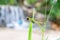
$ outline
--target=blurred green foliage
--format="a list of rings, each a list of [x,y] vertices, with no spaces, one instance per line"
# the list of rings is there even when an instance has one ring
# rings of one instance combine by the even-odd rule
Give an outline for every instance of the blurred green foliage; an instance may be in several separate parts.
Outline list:
[[[36,4],[34,3],[38,0],[27,0],[28,3],[32,5],[32,4]]]
[[[7,4],[8,0],[0,0],[0,4]]]
[[[54,12],[56,16],[60,16],[60,0],[57,0],[56,4],[54,4],[54,6],[52,10],[53,14]]]
[[[0,0],[0,5],[1,5],[4,4],[2,5],[9,4],[15,4],[16,2],[16,0]]]
[[[16,2],[16,0],[9,0],[9,4],[15,4]]]
[[[54,1],[56,0],[47,0],[49,1],[42,2],[41,6],[37,9],[37,11],[42,13],[45,14],[45,10],[47,15],[48,15],[50,11],[52,4],[53,6],[51,13],[51,16],[53,13],[56,17],[59,16],[60,16],[60,0]]]
[[[40,3],[42,4],[38,7],[35,7],[37,11],[38,12],[48,15],[49,15],[50,10],[51,10],[50,19],[51,20],[55,22],[59,22],[60,22],[59,19],[60,21],[60,0],[43,0],[45,1]],[[28,0],[28,3],[32,4],[31,5],[36,3],[36,0]],[[51,11],[52,4],[53,6],[52,10]],[[60,23],[59,23],[59,24],[60,24]]]
[[[49,15],[50,10],[51,10],[51,14],[50,14],[50,21],[54,22],[60,25],[60,0],[48,0],[47,3],[45,2],[42,5],[41,7],[40,10],[42,10],[42,13],[44,13],[45,14],[45,10],[47,15]],[[51,8],[53,4],[53,7],[52,10],[51,10]],[[44,7],[42,8],[42,7]],[[47,7],[47,8],[46,8]],[[41,12],[41,11],[40,11]]]

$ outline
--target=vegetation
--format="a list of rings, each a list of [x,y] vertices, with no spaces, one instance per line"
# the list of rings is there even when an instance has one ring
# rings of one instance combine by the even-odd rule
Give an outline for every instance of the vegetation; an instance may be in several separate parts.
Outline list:
[[[47,19],[45,23],[45,26],[44,27],[40,27],[42,32],[42,40],[44,40],[44,31],[48,20],[50,20],[51,22],[56,23],[57,25],[60,25],[60,21],[59,21],[60,20],[60,5],[59,4],[60,4],[60,0],[48,0],[48,1],[46,0],[46,1],[41,3],[40,7],[38,8],[39,9],[38,12],[40,12],[46,15],[49,15],[47,16]],[[41,25],[37,22],[39,26]],[[43,7],[43,10],[41,9]],[[34,19],[33,21],[35,21]],[[46,40],[48,40],[47,38]],[[41,10],[42,10],[42,11]],[[32,20],[32,19],[31,19]],[[36,23],[36,22],[35,22]],[[31,37],[31,36],[30,37]]]
[[[4,4],[2,5],[11,4],[16,4],[16,0],[0,0],[0,5],[1,5]]]
[[[38,0],[27,0],[27,2],[31,5],[36,4],[34,3]]]

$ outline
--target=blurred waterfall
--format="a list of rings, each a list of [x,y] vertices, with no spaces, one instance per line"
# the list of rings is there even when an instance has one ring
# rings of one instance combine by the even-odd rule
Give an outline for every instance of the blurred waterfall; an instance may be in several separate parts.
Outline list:
[[[27,24],[24,20],[24,16],[23,9],[21,7],[15,6],[7,6],[9,5],[3,6],[1,4],[0,9],[0,25],[4,24],[2,23],[2,19],[3,19],[7,28],[14,27],[14,28],[18,28],[22,26],[26,26]]]

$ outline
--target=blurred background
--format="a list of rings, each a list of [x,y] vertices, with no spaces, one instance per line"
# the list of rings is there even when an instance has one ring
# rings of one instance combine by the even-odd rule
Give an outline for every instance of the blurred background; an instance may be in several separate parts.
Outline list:
[[[60,4],[60,1],[59,0],[0,0],[0,25],[1,27],[8,27],[8,26],[12,26],[13,29],[14,25],[16,26],[21,24],[21,25],[27,24],[25,25],[25,27],[28,27],[29,21],[28,17],[32,18],[33,15],[33,12],[34,12],[34,19],[42,24],[41,25],[44,25],[44,22],[49,21],[46,23],[47,29],[53,28],[52,29],[56,30],[55,28],[60,28],[58,26],[60,26],[60,8],[59,7],[60,5],[59,4]],[[37,24],[33,22],[33,23],[37,27]],[[18,24],[16,25],[16,23]],[[47,20],[47,19],[49,19]],[[55,26],[56,25],[56,27]],[[49,16],[49,17],[48,17]],[[27,23],[26,23],[27,22]],[[15,23],[15,24],[14,23]]]
[[[31,21],[33,24],[33,31],[39,33],[41,28],[39,27],[37,23],[34,22],[37,21],[41,26],[42,27],[44,27],[46,24],[46,27],[44,28],[46,32],[47,31],[51,31],[49,30],[58,31],[60,32],[60,0],[0,0],[0,28],[1,30],[5,30],[6,31],[7,30],[12,31],[8,29],[12,29],[17,30],[15,29],[20,30],[24,30],[24,31],[29,29],[29,25]],[[29,18],[33,18],[33,12],[34,14],[34,20],[36,21],[31,20],[29,20]]]

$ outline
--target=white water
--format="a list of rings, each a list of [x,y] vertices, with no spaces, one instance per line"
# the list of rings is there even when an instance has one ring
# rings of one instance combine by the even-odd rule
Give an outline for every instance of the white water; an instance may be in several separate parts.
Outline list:
[[[1,19],[2,20],[3,18],[6,24],[7,29],[8,28],[13,27],[16,29],[20,29],[22,27],[27,27],[29,23],[25,21],[24,16],[23,9],[21,7],[15,6],[6,6],[8,5],[4,6],[1,5],[0,8],[1,6],[1,13],[2,15],[0,19],[0,25],[2,25]],[[10,9],[10,13],[9,11]]]

